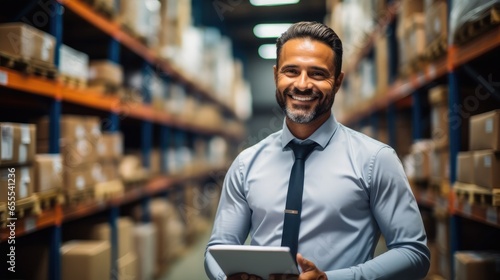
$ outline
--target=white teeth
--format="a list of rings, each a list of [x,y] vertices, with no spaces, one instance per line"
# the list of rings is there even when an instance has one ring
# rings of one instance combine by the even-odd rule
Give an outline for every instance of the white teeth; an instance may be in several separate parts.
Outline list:
[[[314,97],[310,96],[298,96],[290,95],[292,98],[293,99],[300,101],[310,101],[314,99]]]

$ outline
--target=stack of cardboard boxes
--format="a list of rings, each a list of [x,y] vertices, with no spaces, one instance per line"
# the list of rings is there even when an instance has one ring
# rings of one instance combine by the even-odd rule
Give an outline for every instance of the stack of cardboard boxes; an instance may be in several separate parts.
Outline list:
[[[39,211],[38,201],[34,193],[35,174],[33,164],[35,160],[36,140],[36,127],[32,124],[10,123],[0,122],[0,204],[10,210],[15,208],[17,213],[28,208],[35,212]]]

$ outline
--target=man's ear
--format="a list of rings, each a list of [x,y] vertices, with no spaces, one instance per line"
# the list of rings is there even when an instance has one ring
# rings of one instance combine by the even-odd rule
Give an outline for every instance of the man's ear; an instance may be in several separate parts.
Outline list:
[[[340,88],[342,84],[344,77],[344,72],[340,72],[340,73],[335,82],[335,86],[334,86],[333,91],[334,93],[338,93],[337,92]]]

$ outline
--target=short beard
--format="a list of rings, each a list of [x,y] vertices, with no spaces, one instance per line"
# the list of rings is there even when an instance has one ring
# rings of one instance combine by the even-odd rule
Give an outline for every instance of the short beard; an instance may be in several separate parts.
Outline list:
[[[295,110],[287,107],[286,103],[286,99],[289,92],[294,90],[285,90],[283,94],[276,88],[276,99],[278,104],[281,108],[287,117],[292,121],[296,123],[302,124],[306,124],[311,122],[315,120],[329,110],[331,110],[334,100],[334,95],[331,97],[325,96],[327,99],[325,101],[327,106],[322,105],[321,100],[312,110],[308,111],[303,110],[299,112],[295,112]],[[321,97],[323,94],[317,94]]]

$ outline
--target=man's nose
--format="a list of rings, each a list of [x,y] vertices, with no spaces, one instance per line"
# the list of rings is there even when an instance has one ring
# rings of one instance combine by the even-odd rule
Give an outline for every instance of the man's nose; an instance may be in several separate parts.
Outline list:
[[[312,84],[307,74],[307,72],[303,71],[297,78],[294,85],[295,87],[296,88],[302,91],[304,91],[312,88]]]

